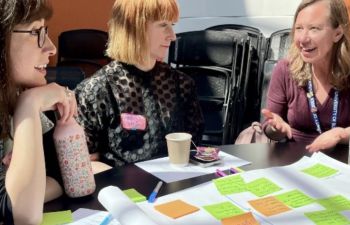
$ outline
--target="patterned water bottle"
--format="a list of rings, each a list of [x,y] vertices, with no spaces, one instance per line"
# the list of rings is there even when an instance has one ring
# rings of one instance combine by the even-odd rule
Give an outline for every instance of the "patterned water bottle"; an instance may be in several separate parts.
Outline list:
[[[63,181],[65,192],[68,196],[73,198],[85,196],[91,194],[95,191],[96,186],[92,169],[88,150],[84,131],[82,127],[76,122],[74,118],[72,118],[65,123],[59,121],[57,122],[53,136]]]

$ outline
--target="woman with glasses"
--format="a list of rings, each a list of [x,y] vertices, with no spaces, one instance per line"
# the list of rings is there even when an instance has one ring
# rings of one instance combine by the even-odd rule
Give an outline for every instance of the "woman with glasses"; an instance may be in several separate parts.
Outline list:
[[[295,14],[292,32],[292,44],[287,58],[279,62],[274,69],[270,83],[267,99],[267,109],[263,109],[262,112],[266,119],[264,129],[267,136],[278,141],[284,138],[291,140],[308,144],[306,148],[312,152],[331,148],[338,144],[349,142],[350,128],[350,39],[349,19],[346,7],[343,0],[302,0]]]
[[[51,9],[46,0],[0,0],[0,100],[0,155],[1,159],[0,172],[0,220],[6,224],[40,224],[43,212],[43,203],[57,197],[63,192],[56,178],[49,177],[53,162],[44,163],[48,156],[55,153],[55,149],[47,149],[44,155],[43,134],[52,128],[52,123],[43,115],[44,111],[58,109],[61,115],[61,120],[66,121],[76,113],[76,102],[71,92],[56,84],[47,84],[45,79],[46,67],[49,62],[49,57],[56,53],[56,49],[47,35],[47,28],[44,21],[52,15]],[[57,176],[56,169],[52,174]]]
[[[166,134],[172,132],[187,132],[192,134],[192,139],[196,144],[200,141],[203,128],[203,119],[195,91],[194,81],[188,76],[173,69],[161,61],[166,55],[170,45],[176,38],[172,25],[178,20],[179,12],[176,0],[116,0],[112,10],[112,16],[109,22],[109,41],[107,51],[108,56],[115,60],[94,74],[95,75],[79,84],[75,90],[78,104],[78,120],[85,129],[90,151],[98,159],[114,167],[149,159],[158,155],[166,154],[167,150],[165,139]]]

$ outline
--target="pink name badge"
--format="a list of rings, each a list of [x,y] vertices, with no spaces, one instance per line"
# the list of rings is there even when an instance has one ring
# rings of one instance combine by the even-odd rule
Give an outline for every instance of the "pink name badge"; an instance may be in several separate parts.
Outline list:
[[[121,124],[124,129],[129,130],[139,130],[144,131],[146,128],[146,119],[145,117],[141,115],[137,115],[128,113],[121,113]]]

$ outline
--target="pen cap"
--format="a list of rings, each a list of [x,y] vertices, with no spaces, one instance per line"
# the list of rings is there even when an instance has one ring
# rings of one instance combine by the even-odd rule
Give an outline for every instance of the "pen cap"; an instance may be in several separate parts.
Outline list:
[[[92,194],[95,190],[96,186],[92,169],[84,131],[82,127],[72,118],[70,120],[64,123],[61,121],[57,121],[53,136],[54,141],[64,187],[65,193],[70,197],[80,197]]]

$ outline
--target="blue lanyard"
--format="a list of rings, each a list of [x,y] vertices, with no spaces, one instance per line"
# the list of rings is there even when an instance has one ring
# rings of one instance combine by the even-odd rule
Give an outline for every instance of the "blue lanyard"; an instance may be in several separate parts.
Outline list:
[[[311,80],[309,80],[307,85],[308,91],[307,96],[309,104],[310,110],[312,114],[313,119],[316,126],[317,131],[321,134],[322,133],[321,126],[317,112],[316,102],[313,90],[313,86]],[[331,128],[332,128],[336,127],[338,111],[339,101],[339,91],[337,90],[334,91],[333,105],[333,109],[331,119]]]

